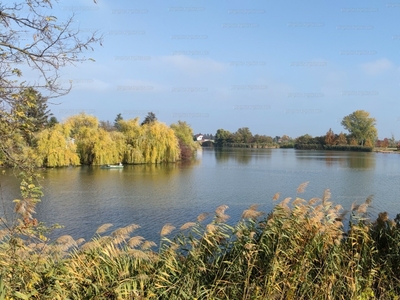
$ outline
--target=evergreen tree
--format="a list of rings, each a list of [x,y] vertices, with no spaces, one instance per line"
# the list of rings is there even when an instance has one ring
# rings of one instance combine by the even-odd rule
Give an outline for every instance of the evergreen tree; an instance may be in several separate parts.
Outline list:
[[[114,121],[114,126],[119,132],[121,129],[121,127],[119,122],[123,120],[123,118],[120,112],[116,117]]]
[[[149,112],[142,123],[141,122],[141,126],[146,125],[144,124],[149,124],[154,122],[158,120],[157,119],[154,113],[153,112]]]
[[[59,123],[56,117],[55,116],[51,116],[53,117],[50,117],[47,124],[48,126],[48,128],[52,128],[53,127],[57,124]]]

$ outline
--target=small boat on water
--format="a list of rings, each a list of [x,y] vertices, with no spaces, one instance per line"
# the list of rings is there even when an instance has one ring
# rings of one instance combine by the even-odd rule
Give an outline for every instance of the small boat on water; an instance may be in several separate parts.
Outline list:
[[[117,165],[109,165],[109,164],[101,166],[102,169],[122,169],[124,167],[121,163]]]

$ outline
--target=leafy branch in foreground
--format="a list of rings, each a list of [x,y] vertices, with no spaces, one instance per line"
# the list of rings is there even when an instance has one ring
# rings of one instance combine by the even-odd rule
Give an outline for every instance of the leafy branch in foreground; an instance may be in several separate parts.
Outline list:
[[[65,87],[59,84],[60,71],[63,67],[89,59],[81,56],[82,50],[93,50],[93,45],[101,42],[102,38],[95,33],[87,37],[83,37],[78,30],[73,28],[74,15],[63,21],[59,21],[56,16],[52,15],[52,0],[26,0],[19,3],[10,3],[0,2],[0,23],[3,28],[0,37],[0,103],[4,108],[6,103],[10,104],[15,101],[14,96],[28,87],[32,87],[48,97],[64,95],[70,91],[71,86]],[[26,73],[36,79],[28,83]]]

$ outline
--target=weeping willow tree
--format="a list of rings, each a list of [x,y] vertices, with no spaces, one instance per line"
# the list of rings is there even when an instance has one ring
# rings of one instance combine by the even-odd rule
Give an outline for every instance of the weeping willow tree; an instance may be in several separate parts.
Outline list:
[[[120,149],[118,149],[117,145],[116,140],[113,140],[112,136],[105,130],[99,127],[96,132],[95,140],[92,151],[93,158],[92,165],[98,165],[107,164],[120,162],[122,161],[122,157]]]
[[[176,123],[170,125],[172,126],[170,126],[173,130],[177,138],[178,138],[180,151],[180,156],[182,160],[187,160],[193,157],[194,154],[196,150],[200,148],[199,144],[193,140],[193,131],[191,127],[184,121],[179,121]]]
[[[131,164],[152,163],[173,162],[180,159],[180,151],[178,139],[173,130],[164,124],[157,121],[142,125],[139,124],[139,119],[123,120],[119,121],[120,127],[120,131],[115,131],[109,132],[100,127],[98,118],[82,113],[81,114],[69,117],[63,124],[58,124],[51,128],[45,129],[37,135],[37,147],[36,151],[38,158],[38,164],[49,167],[54,167],[83,164],[88,165],[93,165],[112,164],[120,162]]]
[[[145,162],[143,155],[142,149],[141,149],[144,136],[143,133],[143,129],[139,123],[139,117],[134,119],[126,120],[120,120],[118,123],[120,132],[124,135],[126,143],[125,147],[124,158],[124,162],[130,164],[136,164]]]
[[[80,160],[78,155],[76,152],[77,147],[73,139],[70,138],[70,128],[61,124],[57,124],[53,127],[42,131],[36,136],[37,144],[36,151],[39,157],[39,165],[47,167],[59,167],[73,165],[79,165]]]
[[[127,147],[126,138],[123,133],[122,133],[118,131],[110,131],[112,132],[108,132],[108,134],[113,142],[117,151],[117,161],[119,162],[123,162]]]
[[[99,120],[95,117],[83,113],[73,116],[66,120],[65,124],[71,129],[71,137],[74,138],[77,146],[77,151],[80,158],[80,163],[88,165],[97,165],[121,162],[124,150],[123,136],[116,134],[112,135],[104,129],[99,127]]]
[[[123,120],[119,122],[121,134],[122,132],[126,139],[126,147],[125,151],[124,162],[133,164],[146,163],[152,163],[173,162],[179,159],[180,152],[178,142],[173,130],[164,124],[157,121],[141,125],[139,123],[139,118],[135,118],[127,121]]]
[[[142,126],[144,132],[144,138],[141,147],[143,155],[145,162],[150,163],[173,162],[179,160],[180,156],[180,152],[178,140],[173,130],[166,125],[157,121],[151,122],[153,123],[146,124]]]

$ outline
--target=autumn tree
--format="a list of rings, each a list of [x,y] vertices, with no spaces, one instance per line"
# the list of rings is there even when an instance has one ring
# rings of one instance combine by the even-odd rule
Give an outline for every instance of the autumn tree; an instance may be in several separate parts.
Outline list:
[[[126,142],[126,146],[124,154],[124,162],[132,164],[139,163],[144,163],[143,151],[141,151],[142,145],[144,141],[144,136],[143,129],[139,123],[139,117],[134,119],[126,120],[120,120],[119,123],[120,127],[120,131],[125,138]]]
[[[334,145],[335,143],[335,135],[332,130],[331,127],[327,133],[326,132],[325,140],[325,144],[328,145]]]
[[[364,146],[369,147],[373,147],[373,144],[370,139],[367,139],[365,142]]]
[[[384,139],[381,144],[381,147],[386,148],[389,146],[389,139],[388,138],[384,138]]]
[[[79,165],[80,161],[79,157],[76,152],[76,145],[74,141],[70,136],[70,128],[61,124],[57,124],[52,127],[44,130],[39,133],[37,137],[37,146],[35,150],[39,156],[38,159],[39,166],[52,167],[60,167],[72,165]]]
[[[364,145],[367,139],[371,141],[369,142],[375,141],[377,136],[377,130],[375,126],[376,124],[376,119],[371,117],[369,113],[363,110],[358,110],[343,118],[341,124],[345,129],[349,131],[352,137],[356,140],[358,144]]]
[[[182,160],[186,160],[192,158],[199,144],[194,141],[193,140],[193,131],[191,127],[184,121],[178,121],[178,122],[170,125],[176,136],[178,138],[181,158]]]
[[[337,137],[335,141],[335,144],[340,145],[347,145],[347,139],[344,133],[341,132]]]
[[[350,137],[349,145],[354,146],[360,145],[358,143],[358,142],[354,137]]]
[[[107,131],[99,127],[99,122],[97,118],[93,116],[82,113],[81,114],[68,118],[65,123],[66,128],[70,128],[71,136],[74,140],[76,144],[78,154],[80,158],[80,162],[83,164],[92,165],[100,165],[120,162],[122,159],[121,149],[117,148],[117,143]]]
[[[172,129],[163,123],[156,121],[143,125],[143,139],[140,150],[141,150],[144,159],[143,163],[154,163],[173,162],[179,160],[180,156],[180,152],[178,139],[175,134],[173,129]]]

